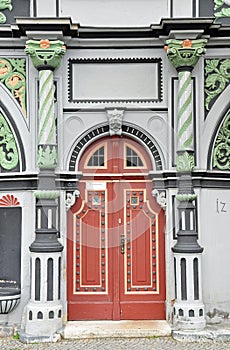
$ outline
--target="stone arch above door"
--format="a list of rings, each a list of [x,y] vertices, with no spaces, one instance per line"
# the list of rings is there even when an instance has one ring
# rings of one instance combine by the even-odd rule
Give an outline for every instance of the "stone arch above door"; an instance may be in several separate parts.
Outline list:
[[[159,148],[156,144],[152,137],[142,130],[141,130],[135,126],[132,126],[124,123],[122,126],[122,134],[123,134],[137,140],[145,146],[149,153],[153,161],[153,169],[159,171],[163,170],[163,163],[162,156],[160,153]],[[109,135],[109,125],[105,125],[103,126],[99,126],[85,134],[79,139],[72,152],[69,160],[68,169],[70,171],[76,171],[76,168],[79,157],[88,144],[99,138],[104,136]]]

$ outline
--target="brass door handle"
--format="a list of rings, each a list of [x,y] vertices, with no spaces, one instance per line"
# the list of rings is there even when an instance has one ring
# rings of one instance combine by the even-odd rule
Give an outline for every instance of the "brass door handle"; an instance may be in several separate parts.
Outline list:
[[[126,240],[125,235],[122,234],[120,237],[121,238],[120,241],[121,250],[121,254],[124,254],[125,252],[125,238]]]

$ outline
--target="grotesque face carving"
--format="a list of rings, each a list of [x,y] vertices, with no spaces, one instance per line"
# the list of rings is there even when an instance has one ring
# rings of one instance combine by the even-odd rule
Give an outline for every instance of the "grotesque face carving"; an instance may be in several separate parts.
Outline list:
[[[122,120],[124,112],[123,110],[119,110],[115,109],[116,110],[108,111],[107,112],[109,121],[110,133],[111,137],[113,135],[121,135],[122,133]]]

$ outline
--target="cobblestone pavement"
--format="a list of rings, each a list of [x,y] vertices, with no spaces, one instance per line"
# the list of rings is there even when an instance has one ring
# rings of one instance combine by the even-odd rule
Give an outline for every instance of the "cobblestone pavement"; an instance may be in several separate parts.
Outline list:
[[[121,338],[112,339],[107,338],[103,339],[84,339],[79,340],[63,341],[57,343],[23,344],[19,341],[11,338],[5,339],[0,339],[0,349],[3,350],[74,350],[85,350],[83,349],[92,350],[151,350],[214,350],[223,350],[230,349],[230,342],[216,342],[212,341],[208,342],[179,342],[174,340],[170,337],[148,338],[131,338],[127,339]]]

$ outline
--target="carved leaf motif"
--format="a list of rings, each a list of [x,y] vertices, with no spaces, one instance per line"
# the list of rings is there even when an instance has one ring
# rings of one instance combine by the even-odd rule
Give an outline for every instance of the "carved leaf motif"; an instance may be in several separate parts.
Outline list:
[[[213,167],[222,170],[230,170],[230,113],[225,119],[218,134],[214,147],[213,158]]]
[[[44,148],[42,147],[44,146],[40,146],[38,150],[38,158],[37,163],[40,168],[55,168],[57,164],[57,152],[55,146],[52,147],[48,146]]]
[[[214,10],[218,9],[219,8],[224,4],[224,0],[214,0],[215,5]]]
[[[22,109],[24,116],[26,116],[26,61],[24,58],[20,59],[21,58],[13,59],[6,59],[0,58],[0,81],[6,86],[13,96],[19,103]]]
[[[207,58],[206,62],[205,71],[206,74],[213,72],[211,71],[217,71],[218,73],[218,69],[217,69],[219,62],[220,61],[216,59],[208,60]]]
[[[194,156],[189,154],[188,152],[184,152],[183,154],[177,156],[177,171],[180,172],[192,172],[194,168]]]
[[[11,131],[5,119],[1,113],[0,115],[0,164],[4,169],[9,170],[13,170],[18,164],[19,159],[18,154],[18,152],[16,144],[13,133]]]
[[[205,95],[206,93],[205,106],[206,110],[209,111],[210,109],[210,103],[216,99],[223,91],[229,83],[230,81],[230,61],[229,59],[221,60],[213,59],[211,60],[205,60],[205,72],[206,76],[205,83]]]

